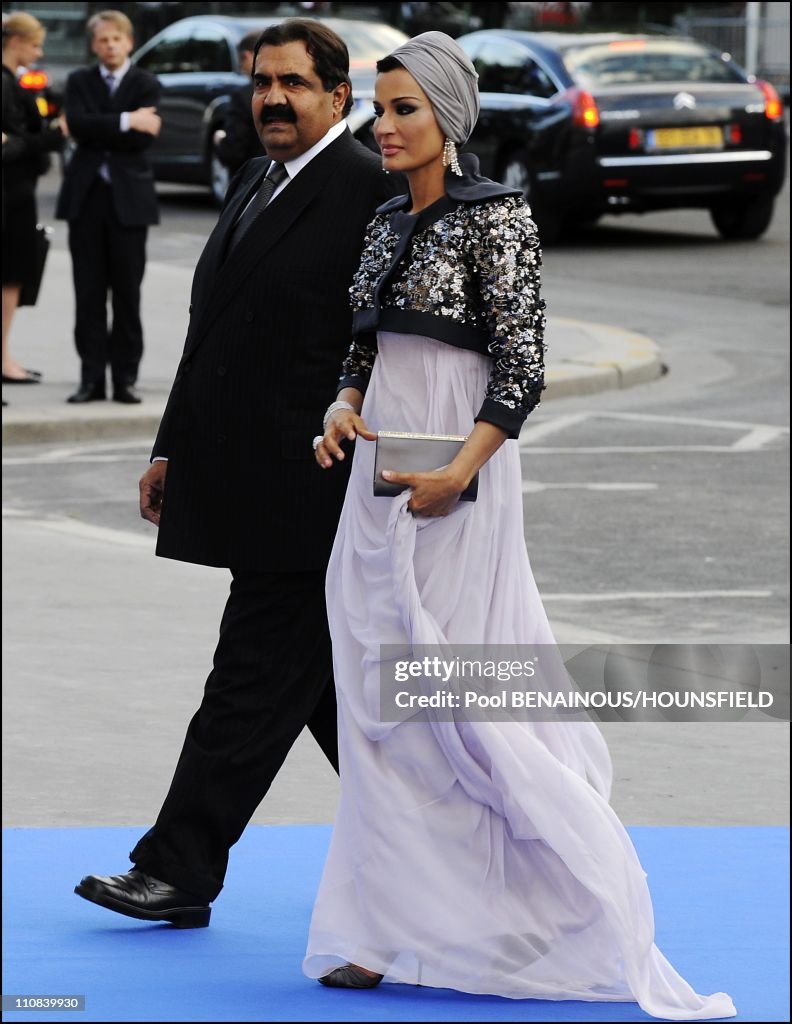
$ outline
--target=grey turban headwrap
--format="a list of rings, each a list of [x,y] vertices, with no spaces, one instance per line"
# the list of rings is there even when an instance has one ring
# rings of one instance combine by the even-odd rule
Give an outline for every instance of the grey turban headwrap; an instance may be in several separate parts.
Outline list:
[[[417,82],[430,100],[439,125],[446,137],[459,144],[466,142],[471,135],[479,114],[480,104],[477,81],[478,75],[474,66],[464,51],[450,36],[438,31],[429,31],[412,38],[392,52],[390,56],[398,60]]]

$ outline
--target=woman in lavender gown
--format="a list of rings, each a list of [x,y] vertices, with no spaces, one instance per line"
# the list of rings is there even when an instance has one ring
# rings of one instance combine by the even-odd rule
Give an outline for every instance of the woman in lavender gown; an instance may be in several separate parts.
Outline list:
[[[479,110],[475,69],[456,42],[434,31],[407,42],[378,64],[375,133],[386,169],[406,173],[410,193],[383,206],[370,227],[353,289],[354,338],[322,437],[315,440],[317,462],[327,471],[343,456],[342,440],[358,438],[349,487],[328,572],[327,597],[338,696],[341,796],[338,815],[312,918],[304,972],[327,985],[366,988],[385,981],[520,998],[637,1001],[648,1014],[691,1021],[735,1015],[728,995],[697,995],[654,945],[653,913],[646,878],[628,835],[608,803],[612,767],[603,737],[592,722],[441,721],[439,716],[393,724],[379,716],[381,646],[443,648],[453,644],[553,645],[553,638],[525,551],[519,453],[515,439],[543,389],[543,303],[539,297],[540,247],[523,195],[478,175],[476,159],[455,152],[470,136]],[[469,436],[451,464],[434,472],[388,477],[410,488],[392,500],[372,495],[374,440],[378,430]],[[478,501],[457,500],[477,471]]]

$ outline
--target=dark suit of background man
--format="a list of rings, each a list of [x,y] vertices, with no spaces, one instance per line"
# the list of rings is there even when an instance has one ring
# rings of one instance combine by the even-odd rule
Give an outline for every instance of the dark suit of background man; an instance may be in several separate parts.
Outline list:
[[[224,128],[215,132],[213,139],[215,150],[221,162],[233,174],[248,160],[262,156],[262,144],[251,114],[253,89],[252,80],[234,90],[224,117]],[[246,34],[237,47],[240,72],[252,78],[254,49],[261,31]]]
[[[246,164],[230,186],[226,204],[196,267],[186,344],[153,451],[153,464],[141,480],[141,514],[159,526],[158,555],[232,570],[232,582],[214,661],[200,708],[191,721],[172,783],[156,823],[130,854],[136,868],[124,875],[84,878],[74,891],[94,902],[132,917],[194,927],[209,924],[210,904],[222,888],[230,847],[237,841],[305,724],[337,769],[336,711],[324,593],[325,572],[346,485],[346,473],[323,474],[315,464],[311,442],[335,393],[339,370],[352,334],[347,291],[358,262],[365,229],[376,207],[398,189],[375,155],[353,139],[342,119],[351,106],[347,47],[322,23],[295,19],[264,30],[255,59],[253,114],[268,156],[284,164],[290,176],[235,245],[233,227],[262,182],[271,160],[263,157]]]
[[[67,127],[77,146],[66,168],[55,215],[69,222],[69,244],[72,257],[76,307],[75,342],[81,365],[80,388],[67,400],[76,404],[106,398],[106,368],[110,364],[114,400],[128,404],[141,402],[134,388],[143,351],[143,335],[140,314],[140,292],[145,266],[147,229],[159,220],[153,173],[146,152],[161,128],[155,108],[160,92],[157,77],[130,64],[129,55],[133,47],[132,24],[124,13],[107,10],[92,16],[87,25],[93,50],[100,64],[73,72],[68,78],[64,103]],[[107,328],[107,291],[112,294],[112,329]]]

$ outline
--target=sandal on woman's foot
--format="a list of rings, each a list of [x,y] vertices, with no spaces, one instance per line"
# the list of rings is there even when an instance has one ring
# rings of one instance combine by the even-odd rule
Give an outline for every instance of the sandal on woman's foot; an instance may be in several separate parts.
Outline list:
[[[378,985],[382,979],[383,975],[376,974],[372,975],[351,964],[347,964],[332,971],[328,974],[319,978],[319,982],[329,987],[372,988]]]

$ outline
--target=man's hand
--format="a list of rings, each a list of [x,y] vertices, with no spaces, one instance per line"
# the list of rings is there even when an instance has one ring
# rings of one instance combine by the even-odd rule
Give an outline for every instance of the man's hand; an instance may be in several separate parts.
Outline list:
[[[161,129],[162,122],[154,107],[142,107],[130,112],[129,113],[129,127],[131,129],[157,136]]]
[[[141,478],[139,482],[139,504],[141,517],[159,527],[168,462],[163,460],[154,462]]]

